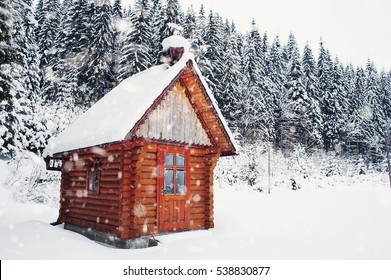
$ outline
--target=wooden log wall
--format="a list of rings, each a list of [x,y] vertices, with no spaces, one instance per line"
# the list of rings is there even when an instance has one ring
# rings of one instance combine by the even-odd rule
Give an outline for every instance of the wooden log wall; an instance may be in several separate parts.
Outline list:
[[[220,156],[220,151],[215,151],[212,149],[207,150],[208,154],[205,157],[205,163],[206,167],[205,169],[207,172],[205,179],[206,181],[206,199],[204,204],[205,210],[205,228],[214,228],[214,191],[213,187],[214,179],[214,170],[218,160]]]
[[[131,196],[130,213],[130,223],[129,230],[125,230],[125,234],[121,237],[130,238],[138,237],[142,235],[148,235],[151,233],[157,233],[158,229],[157,222],[157,167],[157,144],[147,144],[146,142],[135,140],[129,153],[130,158],[125,161],[125,166],[124,172],[129,172],[125,169],[130,169],[130,173],[131,180],[129,185],[124,185],[122,189],[130,189]],[[130,166],[126,165],[130,162]]]
[[[158,186],[158,144],[153,144],[141,139],[142,140],[127,141],[102,148],[95,148],[75,153],[67,156],[64,161],[62,173],[60,214],[59,221],[84,227],[112,233],[122,238],[134,238],[158,232],[160,190]],[[213,219],[213,171],[220,154],[212,149],[190,148],[188,162],[190,166],[189,199],[190,229],[212,228],[214,224]],[[95,161],[100,161],[100,176],[99,193],[88,193],[88,167]]]
[[[205,150],[199,149],[191,149],[190,152],[190,229],[196,229],[205,228],[205,217],[206,211],[204,203],[207,199],[206,194],[207,187],[206,174],[207,174],[205,158]]]
[[[108,232],[120,235],[122,230],[120,221],[129,219],[129,213],[123,212],[120,208],[122,198],[120,187],[125,179],[123,177],[123,162],[124,146],[120,144],[116,144],[111,146],[102,148],[95,148],[70,154],[64,158],[62,173],[60,210],[59,221],[68,223],[84,227]],[[88,169],[95,161],[99,162],[100,174],[99,193],[93,193],[88,191]]]

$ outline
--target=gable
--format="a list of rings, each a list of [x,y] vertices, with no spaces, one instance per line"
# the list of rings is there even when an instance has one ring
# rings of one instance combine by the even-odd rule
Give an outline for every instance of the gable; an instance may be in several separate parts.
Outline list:
[[[189,100],[186,95],[184,88],[177,82],[167,93],[164,97],[144,119],[141,125],[138,126],[132,134],[138,137],[143,137],[151,139],[168,140],[192,144],[211,146],[211,142],[203,126]]]

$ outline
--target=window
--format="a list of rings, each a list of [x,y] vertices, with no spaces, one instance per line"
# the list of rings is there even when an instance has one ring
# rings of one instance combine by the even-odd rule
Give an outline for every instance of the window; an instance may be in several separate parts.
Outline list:
[[[99,189],[99,168],[99,164],[100,163],[96,162],[91,165],[90,166],[88,172],[88,191],[91,193],[98,193]]]
[[[186,169],[185,167],[186,163],[186,159],[184,155],[171,153],[172,154],[165,154],[164,159],[164,194],[171,195],[177,194],[178,195],[186,195]]]

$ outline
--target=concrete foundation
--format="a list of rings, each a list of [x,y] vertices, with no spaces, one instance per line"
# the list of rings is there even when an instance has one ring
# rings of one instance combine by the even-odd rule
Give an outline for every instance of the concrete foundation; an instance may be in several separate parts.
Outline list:
[[[120,238],[113,234],[92,229],[90,229],[71,224],[65,222],[64,228],[71,231],[81,234],[92,240],[103,243],[123,249],[137,249],[146,248],[150,247],[157,246],[157,242],[153,239],[149,237],[131,238]]]

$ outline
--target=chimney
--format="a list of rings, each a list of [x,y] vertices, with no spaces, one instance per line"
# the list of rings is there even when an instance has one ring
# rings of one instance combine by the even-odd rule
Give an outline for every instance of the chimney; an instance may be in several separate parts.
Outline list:
[[[171,66],[175,64],[175,63],[179,61],[184,53],[189,51],[190,47],[190,44],[188,40],[183,37],[179,35],[173,35],[163,40],[162,44],[163,48],[161,52],[161,61],[170,65]]]

